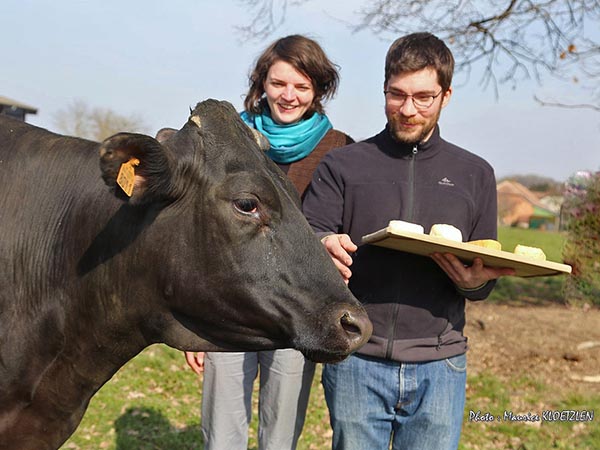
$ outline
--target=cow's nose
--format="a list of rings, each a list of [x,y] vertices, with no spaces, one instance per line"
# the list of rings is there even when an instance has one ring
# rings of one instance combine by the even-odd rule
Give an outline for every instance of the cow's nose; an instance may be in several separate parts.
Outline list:
[[[365,310],[357,301],[353,301],[346,303],[339,303],[327,306],[321,310],[316,321],[311,323],[318,328],[307,328],[298,334],[299,339],[294,346],[301,350],[308,359],[315,362],[334,363],[341,361],[351,353],[356,351],[368,341],[372,333],[372,325]]]
[[[359,348],[367,342],[371,335],[372,331],[372,324],[363,308],[359,309],[346,309],[341,312],[339,323],[349,342],[351,352]]]

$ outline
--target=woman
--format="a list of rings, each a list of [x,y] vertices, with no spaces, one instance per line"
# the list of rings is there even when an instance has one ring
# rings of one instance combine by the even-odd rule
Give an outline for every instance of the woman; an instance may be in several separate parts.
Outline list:
[[[309,184],[314,170],[325,152],[352,142],[350,137],[334,129],[324,112],[322,102],[334,96],[340,78],[335,66],[331,63],[317,42],[300,35],[291,35],[275,41],[260,55],[250,76],[250,86],[241,116],[247,124],[263,133],[269,140],[271,147],[267,154],[285,172],[301,196]],[[209,353],[205,354],[186,352],[186,361],[198,375],[204,370],[202,409],[202,429],[205,450],[229,450],[246,449],[252,408],[251,401],[254,381],[260,371],[259,402],[259,450],[295,450],[304,422],[315,366],[295,349],[237,353]]]

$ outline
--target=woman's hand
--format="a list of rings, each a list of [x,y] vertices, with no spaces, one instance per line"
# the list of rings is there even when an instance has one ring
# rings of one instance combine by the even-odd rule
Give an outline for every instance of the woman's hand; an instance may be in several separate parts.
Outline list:
[[[205,352],[188,352],[184,352],[186,361],[188,365],[197,375],[201,375],[204,370],[204,360]]]

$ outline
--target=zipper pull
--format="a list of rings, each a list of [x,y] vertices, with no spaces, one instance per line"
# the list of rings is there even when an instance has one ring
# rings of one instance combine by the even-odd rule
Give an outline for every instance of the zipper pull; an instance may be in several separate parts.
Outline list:
[[[416,144],[415,144],[412,150],[413,157],[414,156],[418,153],[418,148]]]

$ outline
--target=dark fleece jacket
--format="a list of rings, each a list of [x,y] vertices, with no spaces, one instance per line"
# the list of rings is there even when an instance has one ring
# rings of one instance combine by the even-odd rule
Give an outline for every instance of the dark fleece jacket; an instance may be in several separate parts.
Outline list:
[[[497,207],[495,175],[491,166],[481,158],[442,139],[437,126],[428,142],[412,147],[400,145],[391,138],[387,128],[370,139],[331,151],[321,161],[305,194],[303,206],[305,216],[317,234],[347,233],[355,243],[360,244],[362,236],[386,227],[389,221],[397,219],[421,224],[428,233],[432,225],[438,223],[451,224],[460,229],[464,240],[495,239],[497,234]],[[492,290],[494,281],[478,290],[466,292],[458,289],[431,258],[369,245],[361,245],[355,255],[349,287],[365,307],[374,326],[372,338],[358,353],[405,362],[438,360],[464,353],[468,347],[463,332],[465,321],[465,297],[474,300],[484,299]]]

